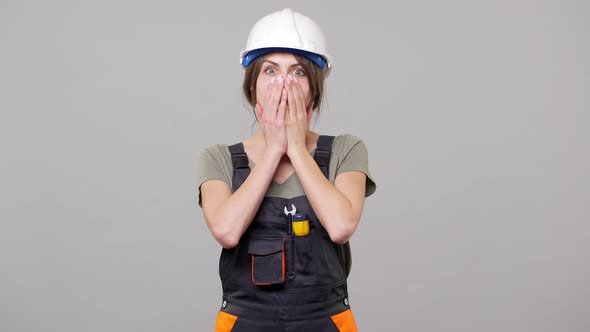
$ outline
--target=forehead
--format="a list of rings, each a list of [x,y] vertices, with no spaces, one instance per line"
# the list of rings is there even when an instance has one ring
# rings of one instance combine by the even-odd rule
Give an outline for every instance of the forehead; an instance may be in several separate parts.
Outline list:
[[[270,53],[264,57],[265,62],[266,61],[273,62],[279,65],[285,65],[290,66],[288,65],[298,64],[298,62],[294,55],[291,53]]]

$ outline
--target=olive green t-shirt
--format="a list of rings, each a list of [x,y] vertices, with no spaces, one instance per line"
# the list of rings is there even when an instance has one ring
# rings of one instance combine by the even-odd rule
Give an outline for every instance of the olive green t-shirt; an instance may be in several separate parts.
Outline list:
[[[349,134],[335,136],[332,146],[332,151],[329,166],[329,181],[333,184],[336,176],[342,173],[350,171],[358,171],[363,172],[367,176],[365,197],[367,197],[374,193],[376,189],[376,185],[369,171],[368,158],[368,151],[364,142],[359,138]],[[231,189],[232,185],[233,166],[230,153],[227,145],[222,144],[218,144],[209,147],[204,150],[199,157],[197,167],[199,195],[199,206],[201,206],[201,200],[200,187],[205,181],[212,180],[220,180],[226,182]],[[293,174],[282,183],[272,181],[267,191],[266,196],[271,197],[277,197],[289,199],[298,196],[305,195],[303,188],[297,175],[294,171]],[[249,165],[251,169],[255,166],[254,162],[249,159]],[[311,155],[316,151],[314,150]]]

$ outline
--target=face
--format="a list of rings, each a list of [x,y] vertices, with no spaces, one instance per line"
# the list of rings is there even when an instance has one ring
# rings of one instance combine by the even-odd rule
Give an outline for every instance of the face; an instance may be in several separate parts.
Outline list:
[[[262,64],[256,83],[256,100],[260,101],[264,99],[268,92],[269,94],[268,87],[272,79],[282,76],[285,81],[289,73],[296,78],[301,86],[306,103],[309,99],[309,83],[307,75],[304,71],[302,66],[298,63],[294,55],[290,53],[271,53],[266,56]]]

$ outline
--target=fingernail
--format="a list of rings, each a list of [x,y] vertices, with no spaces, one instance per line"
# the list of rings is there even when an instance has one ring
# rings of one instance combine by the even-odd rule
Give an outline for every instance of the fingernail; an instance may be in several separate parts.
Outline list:
[[[292,78],[295,83],[298,83],[297,79],[294,77]]]
[[[279,75],[278,80],[279,83],[283,81],[283,77],[281,75],[280,77]]]
[[[282,93],[283,96],[287,95],[286,94],[286,90],[287,89],[283,88]]]

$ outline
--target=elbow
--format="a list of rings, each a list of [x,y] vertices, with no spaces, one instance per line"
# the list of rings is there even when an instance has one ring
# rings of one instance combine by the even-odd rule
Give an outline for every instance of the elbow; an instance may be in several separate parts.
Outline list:
[[[216,227],[212,228],[211,232],[216,241],[225,249],[230,249],[235,247],[239,244],[240,237],[230,230],[222,227]]]
[[[338,244],[344,244],[349,241],[349,240],[352,236],[352,232],[331,232],[333,233],[329,233],[331,241]]]
[[[353,234],[356,228],[357,223],[352,220],[348,220],[344,223],[343,220],[338,220],[340,221],[334,225],[337,225],[329,230],[327,230],[330,238],[332,242],[339,244],[343,244],[349,241]]]
[[[216,238],[217,242],[225,249],[231,249],[237,246],[238,242],[239,244],[239,239],[237,240],[233,238],[229,237],[224,237],[220,238]]]
[[[214,239],[225,249],[230,249],[237,246],[241,238],[242,232],[236,225],[236,221],[231,218],[218,213],[214,210],[209,209],[204,211],[204,218],[208,228]]]

